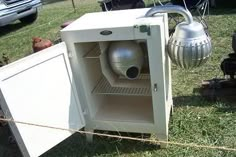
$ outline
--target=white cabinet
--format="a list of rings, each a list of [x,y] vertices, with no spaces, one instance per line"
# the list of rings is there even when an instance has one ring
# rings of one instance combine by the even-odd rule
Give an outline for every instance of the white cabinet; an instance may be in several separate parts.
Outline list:
[[[44,50],[1,68],[0,72],[1,106],[7,118],[11,118],[14,120],[55,127],[66,129],[80,129],[85,127],[85,130],[92,131],[96,129],[100,130],[123,131],[128,132],[151,133],[156,134],[159,140],[168,140],[168,125],[170,113],[172,106],[172,99],[170,65],[170,61],[165,49],[165,46],[168,40],[168,27],[166,14],[160,14],[155,17],[149,18],[144,18],[147,9],[130,10],[95,13],[86,14],[61,31],[64,42]],[[130,40],[136,42],[142,47],[146,60],[146,70],[142,71],[138,79],[132,80],[128,80],[124,78],[113,74],[106,57],[108,52],[109,46],[113,41],[122,41]],[[10,123],[11,128],[19,146],[24,156],[38,156],[54,146],[72,134],[71,132],[51,129],[14,123]],[[92,139],[92,135],[87,135],[88,140]],[[162,147],[167,146],[163,144]]]

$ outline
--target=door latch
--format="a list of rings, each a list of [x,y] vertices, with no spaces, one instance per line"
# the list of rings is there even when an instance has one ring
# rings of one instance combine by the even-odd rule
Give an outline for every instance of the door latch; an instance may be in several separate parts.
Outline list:
[[[157,92],[157,84],[155,82],[154,87],[154,92]]]

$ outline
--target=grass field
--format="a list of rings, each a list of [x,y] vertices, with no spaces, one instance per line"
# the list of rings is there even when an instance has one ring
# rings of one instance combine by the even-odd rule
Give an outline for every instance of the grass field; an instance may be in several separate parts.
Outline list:
[[[173,65],[172,71],[174,104],[174,112],[169,125],[169,140],[184,143],[192,143],[213,146],[222,146],[236,148],[236,103],[220,100],[213,102],[208,101],[202,98],[197,92],[193,92],[194,89],[200,87],[201,80],[210,79],[217,77],[223,77],[222,73],[219,68],[222,58],[232,51],[231,44],[231,36],[236,27],[236,9],[232,8],[230,9],[223,8],[219,9],[211,9],[210,16],[208,20],[210,34],[212,39],[213,47],[213,53],[211,58],[204,66],[188,71],[180,69]],[[146,157],[167,156],[180,157],[184,156],[217,157],[236,157],[236,152],[198,148],[169,145],[168,149],[158,149],[158,146],[152,144],[132,141],[109,138],[96,137],[92,144],[86,143],[84,136],[75,133],[74,135],[43,155],[45,157],[49,157],[53,156],[58,157],[76,157],[89,156],[106,157],[115,156],[134,157],[141,156]],[[7,27],[0,28],[0,57],[3,52],[9,57],[11,62],[30,54],[32,52],[31,43],[32,36],[39,36],[53,40],[57,38],[61,23],[68,20],[75,19],[87,12],[101,11],[95,0],[80,1],[76,2],[77,10],[74,14],[70,1],[62,1],[44,5],[40,10],[38,20],[33,24],[24,26],[17,22]],[[19,156],[19,152],[14,155]]]

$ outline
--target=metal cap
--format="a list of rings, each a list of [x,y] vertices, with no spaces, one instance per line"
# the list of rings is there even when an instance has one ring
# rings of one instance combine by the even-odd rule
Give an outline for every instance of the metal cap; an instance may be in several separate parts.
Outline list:
[[[189,24],[185,22],[183,22],[177,25],[175,30],[175,34],[174,32],[173,37],[176,37],[184,39],[189,38],[187,39],[192,38],[198,38],[204,36],[206,36],[206,34],[202,25],[202,24],[199,23],[194,21],[195,22],[193,22]]]

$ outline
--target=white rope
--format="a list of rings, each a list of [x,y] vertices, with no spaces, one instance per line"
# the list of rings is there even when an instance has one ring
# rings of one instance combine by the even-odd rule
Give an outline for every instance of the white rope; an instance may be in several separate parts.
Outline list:
[[[224,150],[228,151],[232,151],[236,152],[236,148],[231,148],[223,146],[216,146],[200,145],[193,143],[183,143],[171,141],[165,141],[148,139],[131,137],[126,136],[114,135],[100,133],[96,133],[87,131],[83,131],[72,129],[61,128],[52,126],[48,126],[39,124],[35,124],[31,123],[18,121],[11,119],[0,118],[0,121],[17,123],[25,125],[40,127],[52,129],[64,131],[69,131],[74,133],[78,133],[85,134],[94,135],[104,137],[108,137],[122,139],[131,140],[135,141],[146,142],[154,144],[165,144],[181,146],[186,147],[200,148],[213,149]]]

